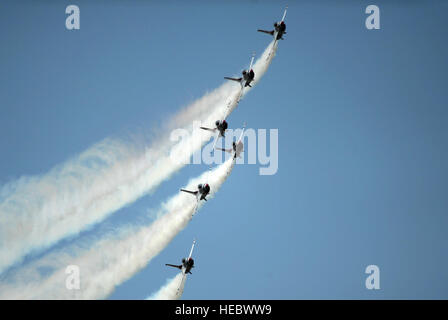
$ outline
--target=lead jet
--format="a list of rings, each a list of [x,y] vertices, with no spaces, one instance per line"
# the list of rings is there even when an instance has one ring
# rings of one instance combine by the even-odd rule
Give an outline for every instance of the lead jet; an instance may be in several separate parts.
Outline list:
[[[207,184],[199,184],[198,186],[198,190],[196,191],[192,191],[184,189],[180,189],[180,191],[192,194],[196,196],[198,202],[201,200],[203,200],[207,201],[206,197],[209,193],[210,192],[210,188],[209,184],[205,183]]]
[[[215,128],[200,127],[201,129],[214,132],[218,131],[220,137],[225,137],[225,129],[226,131],[228,127],[228,123],[224,120],[217,120],[215,123]]]
[[[194,240],[188,258],[183,258],[182,260],[182,264],[178,265],[168,264],[164,264],[167,266],[177,268],[181,270],[183,276],[180,284],[177,290],[178,293],[187,274],[192,274],[191,270],[194,266],[194,259],[192,258],[192,254],[195,244],[196,240]]]
[[[224,77],[225,79],[240,82],[241,86],[244,87],[248,87],[246,86],[253,87],[249,84],[254,80],[255,74],[252,68],[254,58],[254,54],[253,54],[251,59],[251,63],[250,64],[249,69],[245,70],[242,71],[242,77],[238,78],[226,77]]]
[[[274,44],[274,46],[276,42],[281,39],[284,40],[283,37],[284,34],[286,34],[286,25],[284,21],[286,15],[287,9],[287,7],[286,7],[281,21],[277,22],[274,23],[274,30],[270,31],[259,29],[256,31],[269,34],[273,36],[275,40]]]
[[[237,159],[235,158],[237,157],[241,158],[241,154],[244,150],[244,145],[242,141],[243,136],[246,124],[244,124],[243,127],[240,137],[237,142],[233,141],[231,149],[215,148],[218,150],[230,153],[232,154],[233,152],[233,159]]]

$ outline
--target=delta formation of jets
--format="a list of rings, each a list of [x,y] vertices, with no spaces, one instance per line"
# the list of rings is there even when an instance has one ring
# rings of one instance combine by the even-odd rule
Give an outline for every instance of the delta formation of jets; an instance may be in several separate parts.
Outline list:
[[[274,39],[273,49],[278,40],[284,40],[283,35],[286,34],[286,25],[284,21],[285,17],[286,17],[287,7],[286,7],[281,21],[274,23],[274,29],[270,31],[259,29],[256,31],[270,34]],[[194,240],[188,258],[183,258],[181,265],[165,264],[168,266],[180,269],[182,273],[183,277],[178,289],[178,293],[182,283],[187,274],[192,274],[191,270],[194,266],[194,261],[192,255],[196,240]],[[254,57],[253,53],[249,68],[242,71],[242,77],[238,78],[224,77],[225,79],[235,81],[240,83],[242,89],[246,87],[251,87],[251,83],[255,77],[255,73],[252,68]],[[244,150],[244,146],[242,140],[246,124],[244,124],[242,132],[238,140],[233,142],[232,149],[212,148],[215,149],[233,154],[233,160],[241,156],[241,154]],[[199,184],[197,190],[193,191],[182,189],[179,190],[196,196],[197,204],[202,200],[207,201],[206,197],[210,191],[210,187],[208,183],[202,183],[204,184]],[[216,120],[214,128],[200,127],[201,129],[213,132],[218,132],[218,137],[225,137],[225,132],[228,128],[228,124],[225,119],[221,120]]]

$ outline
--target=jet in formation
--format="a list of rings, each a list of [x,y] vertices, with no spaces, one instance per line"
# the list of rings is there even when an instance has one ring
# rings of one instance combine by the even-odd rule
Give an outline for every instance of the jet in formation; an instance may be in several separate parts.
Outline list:
[[[210,192],[210,188],[209,184],[205,183],[206,184],[199,184],[198,186],[198,190],[194,191],[192,191],[184,189],[180,189],[180,191],[192,194],[193,195],[195,195],[198,201],[203,200],[207,201],[206,197],[209,193]]]
[[[259,29],[256,31],[269,34],[273,36],[275,40],[274,45],[275,47],[275,43],[279,40],[284,40],[283,37],[284,34],[286,34],[286,25],[284,21],[285,17],[286,17],[287,7],[286,7],[281,21],[277,22],[274,23],[274,29],[270,31],[266,30]]]
[[[231,149],[215,148],[218,150],[230,153],[231,155],[233,152],[233,159],[240,158],[241,158],[241,154],[244,150],[244,145],[242,141],[243,136],[246,125],[245,123],[243,126],[242,132],[238,141],[233,141]]]
[[[252,68],[253,63],[255,55],[253,53],[250,64],[249,69],[245,70],[242,71],[242,77],[238,78],[226,77],[223,78],[225,79],[235,81],[240,83],[242,87],[253,87],[250,85],[253,80],[254,80],[255,74]]]
[[[217,120],[215,123],[215,128],[200,127],[201,129],[213,132],[219,132],[219,136],[221,137],[225,137],[225,129],[226,131],[228,127],[228,123],[224,120]]]
[[[183,277],[178,289],[178,292],[187,274],[192,274],[191,270],[194,266],[194,260],[192,257],[192,255],[196,240],[194,240],[188,258],[183,258],[182,260],[182,264],[178,265],[170,264],[166,264],[166,266],[177,268],[181,270]]]

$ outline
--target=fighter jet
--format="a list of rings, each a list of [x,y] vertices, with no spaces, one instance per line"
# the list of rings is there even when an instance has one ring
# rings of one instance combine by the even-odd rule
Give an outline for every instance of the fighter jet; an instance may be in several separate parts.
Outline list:
[[[287,7],[286,7],[281,21],[279,22],[275,22],[274,25],[274,30],[270,31],[259,29],[256,31],[269,34],[273,36],[275,40],[274,44],[274,46],[276,42],[281,39],[283,40],[283,35],[286,34],[286,25],[284,21],[286,15],[287,9]]]
[[[196,191],[191,191],[184,189],[180,189],[180,191],[188,193],[195,195],[198,201],[203,200],[207,201],[206,197],[210,191],[210,186],[207,184],[199,184],[198,186],[198,190]]]
[[[238,78],[226,77],[224,77],[225,79],[240,82],[241,86],[243,87],[247,87],[247,86],[251,87],[250,83],[254,80],[255,74],[252,68],[254,57],[255,55],[253,54],[252,56],[250,65],[248,70],[243,70],[242,73],[242,77]]]
[[[183,258],[182,260],[182,264],[180,265],[166,264],[166,266],[177,268],[181,270],[182,274],[182,279],[177,290],[177,294],[178,293],[184,281],[187,274],[192,274],[191,270],[194,266],[194,259],[192,258],[192,254],[195,244],[196,240],[194,240],[188,258]]]
[[[200,127],[201,129],[210,131],[214,132],[218,131],[220,137],[225,137],[225,131],[228,127],[228,123],[224,120],[217,120],[215,123],[215,128]]]
[[[186,273],[192,274],[191,271],[191,270],[194,266],[194,260],[191,256],[195,245],[195,241],[194,239],[193,244],[190,253],[188,257],[189,258],[183,258],[182,260],[182,264],[180,265],[166,264],[166,266],[168,266],[180,269],[184,274],[188,274]]]
[[[237,142],[233,141],[231,149],[215,148],[218,150],[219,150],[233,154],[233,159],[237,159],[235,158],[237,157],[241,158],[241,154],[244,150],[244,145],[242,141],[243,136],[246,125],[245,123],[244,123],[241,135]]]
[[[209,193],[210,191],[210,187],[208,183],[203,183],[205,184],[199,184],[198,186],[198,190],[196,191],[192,191],[184,189],[180,189],[180,191],[188,193],[195,195],[197,200],[197,204],[196,209],[201,199],[207,201],[206,197]],[[207,182],[208,182],[209,176],[212,169],[210,165],[207,178]]]

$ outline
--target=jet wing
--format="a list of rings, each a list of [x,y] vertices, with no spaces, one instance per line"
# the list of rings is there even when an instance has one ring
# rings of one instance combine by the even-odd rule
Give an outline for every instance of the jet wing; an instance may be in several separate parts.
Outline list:
[[[191,191],[184,189],[180,189],[180,191],[188,193],[195,195],[199,194],[198,193],[198,191]]]
[[[238,140],[237,144],[239,144],[242,140],[244,133],[244,131],[246,127],[246,122],[244,122],[241,134]]]
[[[217,128],[211,129],[212,128],[200,127],[201,129],[209,131],[214,132],[218,129]]]
[[[195,245],[196,240],[194,239],[191,249],[189,254],[188,259],[192,257],[193,250]]]
[[[242,77],[238,78],[224,77],[224,79],[231,80],[239,82],[243,79],[241,78]]]
[[[283,22],[286,16],[287,11],[288,7],[287,5],[286,8],[285,8],[283,16],[281,22]]]
[[[258,29],[257,31],[260,32],[266,33],[272,35],[274,35],[274,30],[270,31]]]
[[[248,70],[250,71],[252,68],[255,55],[255,51],[252,55],[250,65]]]
[[[233,149],[226,149],[220,148],[216,148],[216,150],[224,151],[225,152],[232,153],[233,151]]]
[[[168,264],[164,264],[167,266],[174,267],[175,268],[182,269],[182,265],[178,265]]]

